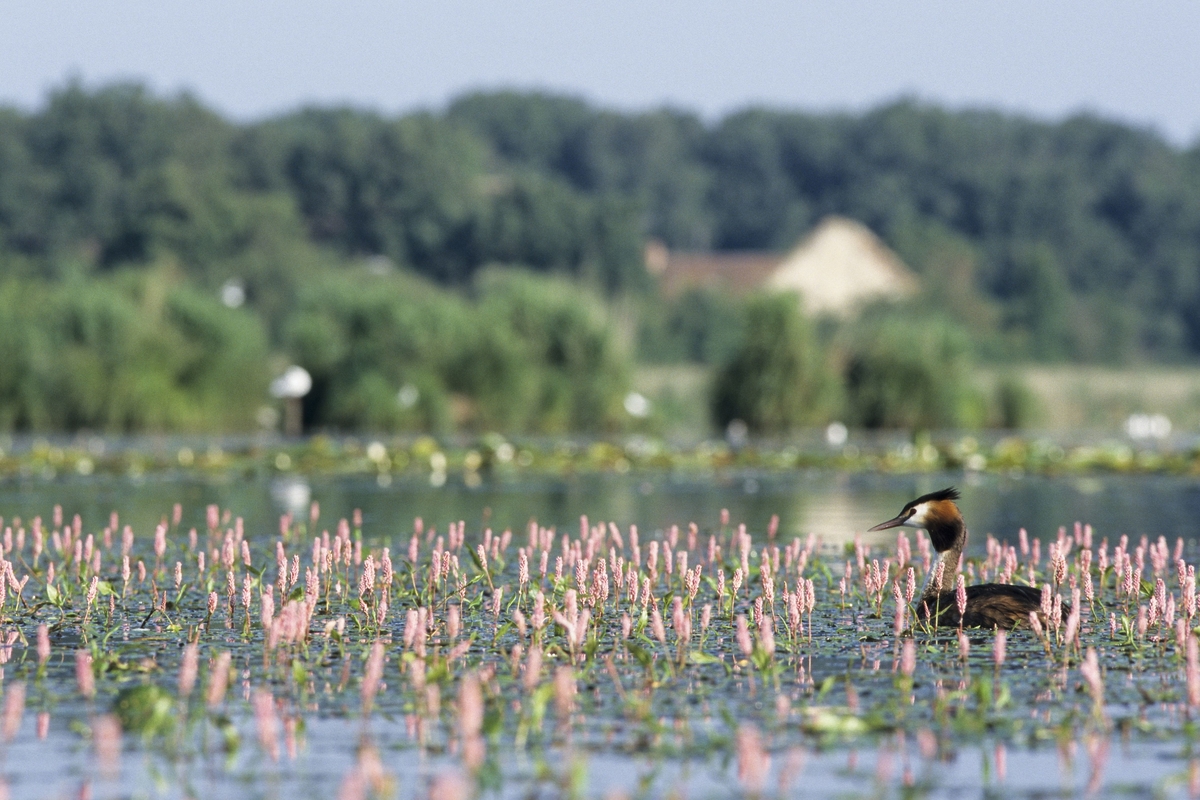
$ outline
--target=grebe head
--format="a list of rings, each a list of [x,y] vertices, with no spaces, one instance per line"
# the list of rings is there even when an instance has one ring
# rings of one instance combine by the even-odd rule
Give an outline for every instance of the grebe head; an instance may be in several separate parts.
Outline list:
[[[901,526],[923,529],[930,535],[930,539],[936,551],[942,552],[954,545],[960,536],[965,537],[965,530],[961,513],[954,501],[961,497],[957,489],[950,487],[945,489],[927,494],[908,502],[897,517],[868,529],[871,531],[878,531]]]

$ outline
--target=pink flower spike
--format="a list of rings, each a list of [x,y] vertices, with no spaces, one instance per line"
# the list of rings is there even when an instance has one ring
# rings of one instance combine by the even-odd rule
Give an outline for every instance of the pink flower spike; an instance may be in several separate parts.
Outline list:
[[[1085,657],[1080,667],[1080,674],[1084,679],[1095,702],[1098,707],[1102,706],[1103,702],[1104,691],[1097,654],[1093,647],[1088,647]]]
[[[742,654],[747,657],[753,652],[753,648],[749,632],[747,620],[744,615],[738,615],[736,619],[736,641]]]
[[[193,690],[198,672],[198,644],[192,643],[185,646],[180,669],[179,680],[179,692],[181,697],[187,698]]]
[[[902,673],[905,677],[911,677],[915,671],[916,663],[916,656],[915,643],[911,638],[904,641],[902,649],[901,664],[900,668]]]
[[[92,656],[88,651],[78,650],[75,655],[75,671],[77,683],[80,693],[89,700],[95,696],[95,686],[92,668]]]
[[[739,727],[736,736],[739,780],[748,794],[757,795],[763,791],[770,769],[770,758],[762,742],[760,733],[753,725],[745,724]]]
[[[122,747],[121,740],[121,727],[117,718],[110,713],[97,717],[93,723],[92,737],[102,773],[110,777],[117,777],[120,773],[120,760]]]
[[[1200,650],[1198,650],[1197,640],[1195,636],[1189,634],[1186,645],[1186,680],[1188,705],[1192,708],[1200,708]]]
[[[254,692],[253,703],[255,720],[260,744],[271,760],[277,761],[279,757],[278,730],[279,726],[275,710],[275,701],[270,691],[263,689],[259,689]]]
[[[367,660],[361,690],[363,709],[364,716],[369,715],[376,695],[382,681],[384,666],[384,646],[382,642],[377,641],[373,644]]]
[[[477,674],[471,672],[464,677],[460,685],[457,711],[460,733],[464,740],[479,736],[481,732],[484,716],[483,696],[481,683]]]
[[[15,682],[5,687],[4,696],[3,712],[0,718],[0,734],[5,742],[12,742],[20,727],[25,708],[25,686],[23,682]]]
[[[223,703],[228,684],[229,674],[232,662],[230,651],[223,651],[218,656],[210,676],[206,701],[209,708],[215,708]]]
[[[576,682],[572,668],[568,666],[561,666],[556,669],[554,677],[554,694],[556,709],[560,717],[565,718],[569,716],[574,707],[574,696],[576,692]]]
[[[36,651],[39,664],[44,664],[49,658],[51,654],[51,646],[49,638],[47,625],[43,623],[39,625],[37,630]]]

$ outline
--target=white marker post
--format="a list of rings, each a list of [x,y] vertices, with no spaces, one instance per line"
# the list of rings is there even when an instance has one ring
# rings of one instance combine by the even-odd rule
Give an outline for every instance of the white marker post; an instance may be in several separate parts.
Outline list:
[[[302,434],[302,398],[308,394],[312,387],[312,379],[307,370],[297,365],[293,365],[271,383],[270,390],[272,396],[284,400],[284,434],[293,438]]]

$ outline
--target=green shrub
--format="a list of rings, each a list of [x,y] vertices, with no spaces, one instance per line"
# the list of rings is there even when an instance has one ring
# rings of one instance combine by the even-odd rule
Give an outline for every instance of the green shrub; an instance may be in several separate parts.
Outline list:
[[[1041,415],[1038,398],[1025,382],[1015,375],[1005,375],[1000,378],[995,388],[995,410],[993,424],[997,427],[1014,430],[1026,428],[1036,425]]]
[[[660,296],[647,297],[640,311],[638,342],[639,354],[643,360],[654,363],[688,362],[718,365],[729,360],[741,340],[743,315],[740,300],[725,293],[713,289],[697,287],[685,291],[665,302]]]
[[[350,429],[423,430],[459,428],[546,432],[618,429],[625,422],[621,402],[629,384],[630,361],[615,337],[602,301],[569,281],[489,268],[476,282],[472,299],[441,289],[404,273],[374,277],[358,271],[329,276],[306,288],[284,329],[288,352],[313,375],[314,388],[305,401],[305,422],[310,426]],[[399,390],[408,384],[417,390],[417,401],[409,407],[401,401]]]
[[[865,318],[853,335],[844,373],[850,423],[863,427],[920,429],[974,427],[981,423],[981,404],[973,389],[969,340],[963,331],[948,321],[934,317],[916,317],[903,313],[883,311],[879,316]]]
[[[482,401],[494,407],[511,402],[524,403],[527,396],[532,398],[523,428],[545,432],[614,430],[623,426],[626,417],[621,403],[630,386],[632,366],[629,354],[616,338],[604,301],[576,284],[560,279],[539,277],[518,271],[493,269],[483,271],[476,282],[481,319],[489,321],[489,326],[479,328],[483,336],[506,331],[522,354],[521,361],[535,367],[536,376],[514,376],[509,383],[522,386],[519,392],[504,394],[502,384],[494,384],[501,392],[478,392]]]
[[[309,426],[349,429],[400,430],[437,430],[447,426],[448,389],[443,375],[454,354],[461,351],[470,329],[465,306],[453,296],[419,280],[403,274],[378,276],[349,271],[329,274],[301,289],[297,306],[284,323],[284,341],[292,358],[311,373],[314,387],[304,401],[305,423]],[[406,408],[398,393],[406,384],[418,388],[417,402]]]
[[[746,304],[744,315],[744,337],[731,358],[718,370],[713,389],[713,412],[715,420],[723,427],[733,420],[740,419],[754,432],[780,432],[799,426],[823,423],[830,419],[837,405],[837,385],[811,324],[801,313],[797,297],[791,294],[757,295]]]
[[[256,317],[223,307],[215,298],[197,293],[157,272],[99,280],[78,279],[54,285],[31,281],[9,281],[0,287],[0,344],[6,355],[5,369],[0,374],[0,428],[8,430],[62,431],[83,429],[111,432],[187,430],[192,431],[251,430],[269,378],[265,334]]]

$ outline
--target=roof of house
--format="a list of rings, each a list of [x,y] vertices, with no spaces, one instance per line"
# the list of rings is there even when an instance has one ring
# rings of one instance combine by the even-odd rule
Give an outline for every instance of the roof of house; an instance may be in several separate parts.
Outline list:
[[[863,224],[846,218],[826,217],[813,232],[788,255],[766,281],[766,287],[775,290],[800,292],[807,308],[811,313],[851,314],[860,305],[873,299],[899,299],[913,295],[918,289],[917,279],[896,254]]]
[[[670,252],[659,243],[651,243],[646,250],[646,267],[659,278],[663,291],[671,297],[689,288],[703,287],[743,294],[760,288],[800,292],[807,311],[845,316],[853,313],[862,303],[881,298],[900,298],[912,295],[918,288],[917,279],[898,257],[863,224],[843,217],[827,217],[793,250],[784,254],[764,251],[712,252]]]
[[[741,295],[763,286],[783,261],[783,254],[759,251],[747,251],[727,252],[670,252],[664,266],[657,272],[664,292],[673,296],[689,288],[704,287],[728,290]]]

